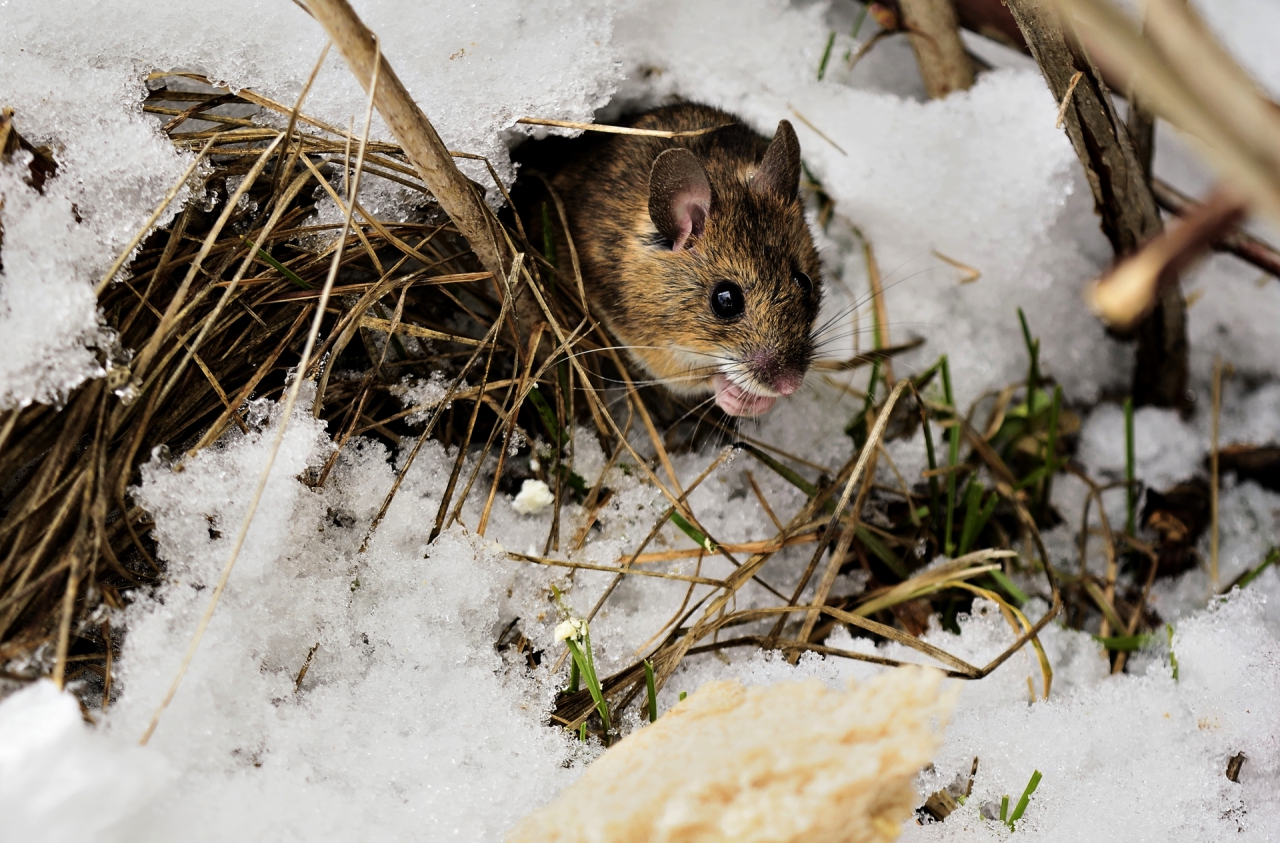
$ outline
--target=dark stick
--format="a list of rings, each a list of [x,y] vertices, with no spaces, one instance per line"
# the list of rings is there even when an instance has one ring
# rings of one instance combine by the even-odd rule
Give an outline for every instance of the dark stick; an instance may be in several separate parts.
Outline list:
[[[1118,257],[1126,256],[1160,232],[1162,224],[1143,166],[1120,119],[1099,70],[1053,10],[1038,0],[1008,0],[1007,4],[1055,98],[1062,103],[1077,71],[1082,74],[1064,109],[1065,127],[1089,182],[1103,230]],[[1184,406],[1188,376],[1185,303],[1176,284],[1166,289],[1151,314],[1135,331],[1138,345],[1132,392],[1137,403],[1161,406]]]

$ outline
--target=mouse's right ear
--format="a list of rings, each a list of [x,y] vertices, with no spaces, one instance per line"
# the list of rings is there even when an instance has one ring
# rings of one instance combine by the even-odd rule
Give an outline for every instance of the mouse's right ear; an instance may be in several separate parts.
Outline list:
[[[673,252],[687,248],[690,236],[699,237],[703,233],[711,202],[711,186],[705,170],[689,150],[681,147],[663,151],[653,162],[649,182],[650,189],[649,212],[651,219],[661,235],[671,241]]]

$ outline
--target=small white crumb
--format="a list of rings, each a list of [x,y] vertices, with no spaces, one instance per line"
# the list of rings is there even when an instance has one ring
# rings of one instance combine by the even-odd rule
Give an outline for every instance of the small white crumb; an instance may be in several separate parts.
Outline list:
[[[568,640],[581,641],[585,636],[587,632],[587,622],[581,619],[570,617],[556,626],[555,631],[555,638],[556,642]]]
[[[532,479],[526,479],[513,502],[514,509],[520,514],[525,515],[539,513],[554,502],[554,495],[546,483],[540,480]]]

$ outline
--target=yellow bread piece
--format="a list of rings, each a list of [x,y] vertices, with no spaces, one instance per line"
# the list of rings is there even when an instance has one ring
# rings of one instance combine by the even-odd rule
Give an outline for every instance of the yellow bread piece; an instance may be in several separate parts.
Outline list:
[[[596,760],[579,780],[548,805],[525,817],[507,836],[508,843],[672,843],[784,843],[794,841],[833,843],[884,843],[895,839],[916,801],[913,777],[932,757],[959,690],[942,691],[943,674],[933,669],[905,668],[885,672],[842,693],[814,680],[748,688],[735,681],[709,682],[654,723],[629,735]]]

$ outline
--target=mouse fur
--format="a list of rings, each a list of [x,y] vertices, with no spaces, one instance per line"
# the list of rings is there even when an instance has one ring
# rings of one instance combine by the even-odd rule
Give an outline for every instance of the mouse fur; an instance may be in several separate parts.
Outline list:
[[[695,104],[678,104],[651,110],[628,122],[636,128],[685,131],[724,126],[704,135],[672,139],[608,134],[563,168],[551,182],[562,199],[592,309],[636,363],[675,394],[694,398],[712,394],[729,415],[760,415],[777,399],[797,391],[814,356],[814,326],[822,298],[821,266],[799,195],[800,149],[791,125],[782,120],[772,143],[722,110]]]

